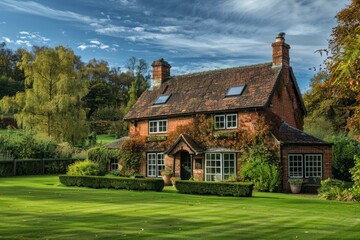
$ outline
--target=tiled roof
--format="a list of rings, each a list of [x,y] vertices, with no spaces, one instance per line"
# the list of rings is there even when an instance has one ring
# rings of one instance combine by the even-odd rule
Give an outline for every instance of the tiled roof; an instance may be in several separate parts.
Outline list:
[[[203,152],[205,150],[195,142],[189,135],[185,134],[181,134],[175,142],[166,152],[172,154],[173,149],[182,141],[184,141],[187,146],[196,154],[199,154]]]
[[[291,126],[285,122],[282,122],[280,126],[278,131],[273,133],[275,134],[274,135],[280,143],[289,144],[305,144],[305,145],[309,144],[322,145],[331,145],[331,143],[326,142],[321,139],[308,134],[302,131]]]
[[[124,136],[126,137],[123,137],[119,139],[117,139],[112,142],[105,144],[106,147],[110,149],[116,149],[120,148],[125,141],[131,138],[127,137],[129,136]]]
[[[149,118],[160,118],[165,116],[178,115],[189,115],[199,113],[227,111],[254,108],[260,108],[266,106],[269,100],[275,86],[282,67],[273,67],[271,63],[255,65],[217,70],[172,77],[164,82],[159,88],[145,91],[138,100],[124,119],[127,120]],[[236,86],[245,85],[244,91],[240,96],[230,97],[225,97],[229,87]],[[171,94],[171,96],[165,104],[157,105],[153,105],[159,96]]]

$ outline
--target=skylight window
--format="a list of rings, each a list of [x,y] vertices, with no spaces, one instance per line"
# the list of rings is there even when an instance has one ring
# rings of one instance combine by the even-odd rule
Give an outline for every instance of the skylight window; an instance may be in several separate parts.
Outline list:
[[[167,102],[171,95],[162,95],[155,101],[154,105],[166,104],[165,103]]]
[[[239,96],[241,95],[244,89],[245,85],[241,85],[239,86],[234,86],[229,88],[227,92],[226,97]]]

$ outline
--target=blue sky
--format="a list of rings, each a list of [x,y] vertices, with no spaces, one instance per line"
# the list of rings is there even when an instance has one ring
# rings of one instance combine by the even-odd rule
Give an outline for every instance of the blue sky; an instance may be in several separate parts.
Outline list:
[[[318,67],[324,59],[314,51],[326,48],[332,29],[336,24],[334,15],[349,4],[349,0],[204,0],[200,1],[182,0],[39,0],[30,1],[10,0],[0,0],[0,42],[5,41],[8,47],[15,49],[22,47],[30,49],[33,45],[54,47],[60,45],[72,48],[85,62],[92,58],[107,60],[110,66],[121,66],[123,71],[127,59],[132,56],[145,59],[150,65],[154,59],[164,58],[172,65],[171,74],[175,75],[237,66],[241,66],[271,61],[272,45],[278,32],[286,32],[286,42],[291,45],[290,55],[293,68],[302,92],[309,88],[309,79],[315,74],[309,68]]]

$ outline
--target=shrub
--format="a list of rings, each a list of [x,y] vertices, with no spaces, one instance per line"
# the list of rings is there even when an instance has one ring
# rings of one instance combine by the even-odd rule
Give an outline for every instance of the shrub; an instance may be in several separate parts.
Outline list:
[[[350,169],[350,172],[352,176],[351,179],[352,179],[354,183],[354,187],[356,188],[360,188],[360,154],[359,156],[355,156],[354,158],[355,162],[354,167]]]
[[[196,181],[192,181],[176,180],[176,188],[180,193],[191,194],[199,194],[203,195],[207,194],[212,195],[228,196],[243,197],[252,197],[253,183],[233,182],[212,182]]]
[[[159,192],[163,190],[164,186],[164,183],[162,179],[156,179],[134,178],[107,177],[93,176],[76,176],[61,175],[59,178],[61,183],[67,186],[89,187],[92,188],[111,188],[118,189],[137,190],[142,191],[146,190]]]
[[[102,172],[107,172],[107,168],[110,161],[114,159],[117,160],[122,156],[122,152],[120,149],[112,150],[109,149],[103,146],[99,147],[95,147],[88,150],[88,158],[93,161],[99,164],[100,170]]]
[[[18,159],[29,159],[50,158],[54,158],[55,156],[56,143],[52,141],[38,140],[33,134],[23,133],[19,133],[8,135],[0,136],[0,145],[2,150],[9,151],[13,158]]]
[[[12,176],[13,174],[13,162],[11,161],[0,161],[0,177],[7,176]]]
[[[360,142],[347,137],[341,136],[326,138],[326,141],[332,142],[334,144],[333,147],[332,172],[333,178],[345,181],[351,181],[351,175],[349,171],[355,165],[354,156],[356,155],[360,155]]]
[[[143,152],[145,151],[145,141],[142,137],[134,136],[129,139],[125,141],[121,147],[122,151],[122,153],[120,157],[120,161],[122,165],[126,167],[129,170],[134,170],[132,171],[139,172],[140,162],[144,160]]]
[[[97,176],[105,174],[99,170],[99,164],[89,160],[84,160],[86,161],[78,161],[68,166],[68,168],[67,175],[76,176]]]
[[[243,180],[250,181],[254,183],[254,189],[261,191],[278,191],[281,183],[281,172],[280,168],[273,164],[266,162],[263,160],[254,160],[246,163],[242,166],[240,175]]]
[[[66,142],[61,142],[63,143],[59,143],[56,147],[55,152],[57,158],[71,158],[72,154],[74,153],[74,149],[71,145],[70,143]]]
[[[341,200],[343,196],[343,192],[345,189],[345,184],[344,182],[340,180],[332,179],[329,178],[321,181],[321,186],[318,192],[319,197],[324,199],[331,200]]]
[[[73,164],[78,160],[74,159],[48,159],[50,160],[45,160],[45,174],[64,174],[67,172],[68,168],[69,165]]]

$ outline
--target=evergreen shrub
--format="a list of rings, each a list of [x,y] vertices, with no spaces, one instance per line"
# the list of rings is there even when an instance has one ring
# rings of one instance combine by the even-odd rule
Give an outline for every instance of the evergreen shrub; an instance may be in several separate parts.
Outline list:
[[[145,191],[145,190],[161,192],[164,187],[164,183],[162,179],[138,178],[113,177],[93,176],[78,176],[60,175],[59,178],[61,183],[67,186],[73,186],[95,188],[108,188],[121,189],[132,190]]]
[[[212,195],[228,196],[241,197],[251,197],[254,184],[246,182],[216,182],[194,181],[176,180],[176,188],[180,193],[189,194]]]

